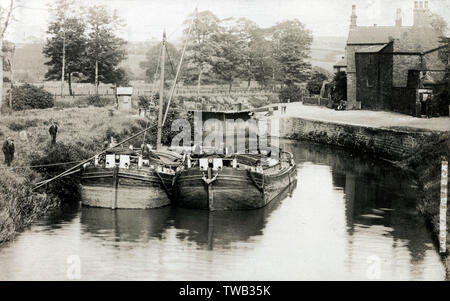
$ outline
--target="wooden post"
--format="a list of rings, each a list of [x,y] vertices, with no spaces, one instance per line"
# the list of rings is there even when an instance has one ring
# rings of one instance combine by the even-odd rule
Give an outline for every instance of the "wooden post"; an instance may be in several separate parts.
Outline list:
[[[96,96],[100,95],[99,94],[99,86],[98,69],[98,60],[96,60],[95,63],[95,88]]]
[[[62,62],[61,79],[61,97],[63,97],[64,88],[65,72],[65,60],[66,44],[66,40],[65,29],[63,29],[63,43],[62,58]]]
[[[440,253],[446,253],[447,249],[446,250],[447,238],[447,212],[448,190],[448,162],[446,158],[443,158],[442,162],[441,173],[441,180],[440,203],[440,227],[439,231],[440,249]]]
[[[14,84],[13,77],[13,66],[14,60],[13,62],[15,51],[15,45],[11,54],[10,69],[10,81],[9,98],[9,108],[12,109],[12,96],[13,82]]]
[[[3,55],[4,57],[3,50],[3,40],[10,21],[12,16],[13,8],[14,4],[14,0],[10,0],[10,3],[7,15],[4,19],[4,23],[2,25],[1,23],[2,27],[0,30],[0,80],[1,78],[0,85],[0,110],[2,106],[3,96],[3,76],[4,78],[3,71]],[[1,114],[1,109],[0,111],[0,116]]]

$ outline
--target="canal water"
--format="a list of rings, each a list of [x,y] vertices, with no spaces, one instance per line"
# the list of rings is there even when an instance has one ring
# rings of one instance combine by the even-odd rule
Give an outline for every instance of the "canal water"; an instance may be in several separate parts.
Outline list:
[[[416,201],[411,183],[398,171],[385,162],[336,149],[304,142],[282,141],[283,147],[294,154],[298,168],[298,185],[289,189],[266,207],[258,210],[230,212],[210,212],[167,207],[153,210],[115,210],[71,206],[62,208],[50,214],[16,237],[16,239],[0,248],[0,280],[68,280],[72,279],[91,280],[445,280],[445,271],[423,220],[415,211]]]

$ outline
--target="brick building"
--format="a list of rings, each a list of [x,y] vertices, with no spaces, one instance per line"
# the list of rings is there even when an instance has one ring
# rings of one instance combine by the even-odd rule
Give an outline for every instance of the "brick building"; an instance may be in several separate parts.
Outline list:
[[[419,79],[428,79],[424,82],[429,85],[438,82],[444,75],[445,66],[439,58],[440,42],[439,34],[430,26],[429,17],[428,1],[414,1],[414,22],[412,26],[403,26],[401,10],[397,8],[397,15],[394,26],[357,26],[356,5],[352,7],[351,23],[346,48],[346,64],[340,62],[339,66],[345,65],[347,76],[347,100],[349,109],[357,109],[386,110],[415,115],[418,88],[423,87],[424,81]]]

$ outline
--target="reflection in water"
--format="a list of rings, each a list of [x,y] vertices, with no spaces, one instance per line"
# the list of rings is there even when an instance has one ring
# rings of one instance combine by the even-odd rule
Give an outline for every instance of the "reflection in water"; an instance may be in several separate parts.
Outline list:
[[[225,247],[232,242],[245,241],[253,236],[262,235],[264,226],[271,212],[277,208],[282,200],[292,193],[296,186],[292,185],[285,190],[266,207],[254,210],[244,211],[224,211],[210,212],[206,210],[199,210],[171,207],[166,207],[153,210],[112,210],[104,208],[96,208],[82,207],[81,212],[81,223],[83,227],[83,232],[89,237],[99,237],[107,241],[116,242],[132,242],[135,247],[145,244],[153,238],[163,239],[165,231],[169,228],[177,229],[176,238],[182,241],[194,242],[198,247],[212,250],[216,247]]]
[[[81,258],[82,280],[285,280],[406,279],[444,279],[445,272],[422,219],[416,214],[414,190],[409,181],[399,171],[382,161],[319,145],[284,141],[281,146],[294,154],[298,167],[298,184],[286,191],[267,206],[258,210],[227,212],[215,212],[169,207],[151,210],[116,210],[82,207],[68,207],[57,210],[17,237],[15,241],[0,249],[0,280],[34,279],[66,280],[67,256],[76,255]]]
[[[161,239],[169,218],[170,212],[170,207],[166,207],[153,210],[113,210],[105,208],[98,208],[82,207],[81,212],[81,223],[83,227],[83,232],[89,237],[97,237],[114,242],[126,241],[138,244],[147,242],[153,238]]]
[[[179,208],[172,209],[174,213],[173,218],[175,228],[181,230],[176,237],[181,240],[186,240],[194,242],[199,246],[207,246],[207,249],[212,250],[216,247],[222,248],[234,242],[246,241],[255,236],[262,235],[264,227],[271,212],[277,208],[282,200],[291,193],[295,186],[291,186],[285,190],[266,207],[254,210],[242,211],[221,211],[211,212],[204,210],[198,210]]]
[[[425,279],[429,277],[429,269],[436,268],[442,272],[439,262],[429,263],[430,254],[435,252],[428,232],[422,219],[418,214],[416,208],[415,188],[403,173],[385,162],[365,156],[356,156],[339,149],[330,150],[320,145],[304,143],[299,147],[295,144],[288,143],[285,147],[293,152],[300,164],[304,166],[304,175],[309,163],[330,167],[331,178],[334,189],[343,192],[343,212],[345,212],[345,223],[347,244],[345,248],[347,267],[348,272],[367,274],[367,263],[373,255],[378,257],[384,273],[388,271],[393,275],[381,277],[388,279]],[[406,270],[403,265],[405,260],[409,260],[411,265]]]

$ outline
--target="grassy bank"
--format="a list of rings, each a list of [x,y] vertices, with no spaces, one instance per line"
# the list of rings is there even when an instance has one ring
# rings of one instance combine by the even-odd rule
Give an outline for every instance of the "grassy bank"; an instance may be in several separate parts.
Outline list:
[[[4,164],[3,152],[0,156],[0,170],[2,174],[0,181],[0,243],[10,239],[19,231],[28,225],[39,216],[60,203],[62,194],[61,189],[57,189],[58,184],[70,185],[68,178],[44,188],[36,193],[31,192],[33,183],[63,171],[71,165],[29,169],[30,165],[76,161],[81,160],[104,148],[112,135],[118,141],[146,127],[146,120],[115,111],[111,112],[110,108],[90,107],[83,108],[32,110],[20,112],[15,112],[9,115],[2,115],[0,121],[0,139],[1,143],[10,135],[15,141],[15,159],[11,168],[7,168]],[[53,148],[50,144],[50,137],[48,131],[50,120],[55,120],[59,123],[58,144]],[[137,146],[142,142],[142,138],[136,138],[132,143]],[[26,133],[26,138],[20,134],[21,131]],[[74,191],[64,191],[68,194]]]
[[[31,184],[25,176],[19,175],[8,170],[2,170],[2,177],[0,177],[0,243],[10,240],[19,231],[31,224],[37,218],[42,215],[50,209],[54,208],[59,205],[59,199],[51,195],[44,193],[31,193]]]

